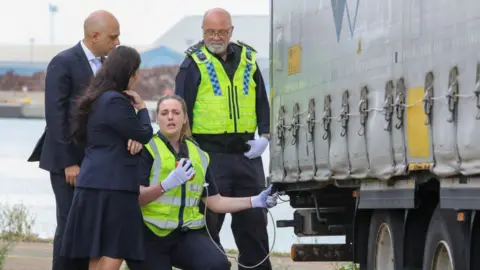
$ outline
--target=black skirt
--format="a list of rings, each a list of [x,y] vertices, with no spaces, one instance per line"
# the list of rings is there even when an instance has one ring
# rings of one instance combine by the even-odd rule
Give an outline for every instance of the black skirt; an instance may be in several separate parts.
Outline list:
[[[143,219],[138,200],[138,193],[123,191],[80,188],[75,188],[74,196],[67,222],[62,247],[61,255],[66,257],[75,258],[91,258],[104,256],[114,258],[134,260],[144,260],[145,256],[143,225]]]

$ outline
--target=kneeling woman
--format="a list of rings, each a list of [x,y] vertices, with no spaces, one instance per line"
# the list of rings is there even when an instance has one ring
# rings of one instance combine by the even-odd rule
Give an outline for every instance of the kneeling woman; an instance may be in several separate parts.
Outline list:
[[[172,266],[183,269],[200,270],[225,270],[230,269],[228,260],[208,237],[205,230],[205,220],[198,208],[201,199],[213,211],[219,213],[226,213],[235,212],[255,207],[272,207],[276,205],[277,194],[270,196],[270,188],[256,196],[240,198],[223,197],[219,195],[214,181],[208,170],[209,159],[208,154],[203,151],[190,139],[191,133],[186,114],[186,105],[180,97],[173,95],[167,95],[160,99],[157,106],[157,122],[161,129],[142,150],[140,200],[145,225],[146,257],[145,261],[126,261],[131,270],[171,270]]]

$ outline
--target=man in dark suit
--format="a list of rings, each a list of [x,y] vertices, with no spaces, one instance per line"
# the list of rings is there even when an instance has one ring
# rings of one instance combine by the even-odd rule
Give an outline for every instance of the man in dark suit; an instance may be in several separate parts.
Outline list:
[[[54,237],[52,270],[88,269],[88,260],[80,262],[73,262],[59,256],[66,222],[73,196],[75,182],[84,156],[84,151],[82,147],[73,143],[71,139],[71,133],[73,128],[76,99],[88,86],[91,79],[100,67],[104,59],[114,48],[120,44],[119,37],[120,33],[118,20],[112,14],[106,11],[101,10],[94,12],[88,16],[84,23],[84,38],[76,45],[56,55],[49,63],[46,74],[45,97],[45,108],[46,128],[28,161],[39,161],[39,167],[50,172],[51,185],[55,196],[56,203],[57,226]],[[140,145],[136,142],[132,142],[133,146]]]

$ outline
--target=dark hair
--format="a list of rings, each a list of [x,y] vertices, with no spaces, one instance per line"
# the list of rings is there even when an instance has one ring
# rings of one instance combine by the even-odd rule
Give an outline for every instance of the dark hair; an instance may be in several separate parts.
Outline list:
[[[98,71],[83,95],[80,96],[77,102],[77,108],[75,116],[76,127],[74,129],[72,136],[77,143],[82,144],[86,141],[87,134],[88,115],[93,105],[100,96],[105,92],[111,90],[122,92],[127,90],[130,79],[137,71],[140,68],[141,60],[139,53],[133,48],[125,46],[117,46],[109,55],[104,62],[102,66]]]

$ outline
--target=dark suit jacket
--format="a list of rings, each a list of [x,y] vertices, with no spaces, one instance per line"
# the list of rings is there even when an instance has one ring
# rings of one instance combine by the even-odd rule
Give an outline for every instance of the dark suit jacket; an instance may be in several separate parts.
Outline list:
[[[127,149],[127,144],[129,139],[137,141],[143,144],[147,144],[153,135],[153,130],[147,108],[140,110],[136,113],[128,98],[122,93],[115,91],[107,91],[97,100],[89,114],[85,155],[79,175],[76,182],[76,187],[116,190],[122,190],[138,192],[139,188],[138,166],[139,156],[130,154]]]
[[[79,42],[78,44],[73,47],[59,53],[51,60],[47,67],[45,89],[45,110],[46,126],[45,130],[34,149],[28,161],[40,161],[40,168],[54,172],[59,172],[72,165],[80,165],[83,158],[84,153],[83,149],[74,145],[70,138],[72,130],[72,118],[75,111],[76,103],[76,99],[88,86],[93,75],[89,62]]]

